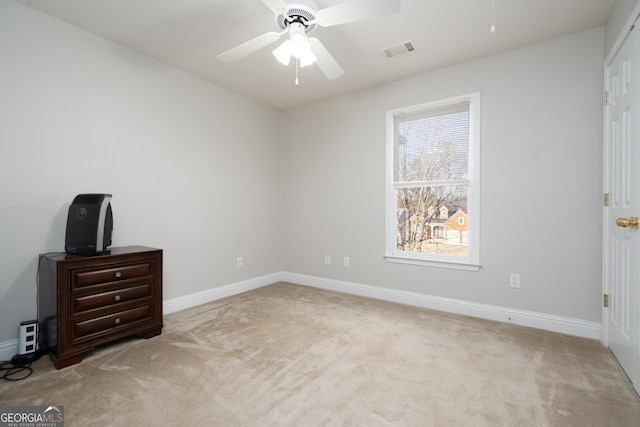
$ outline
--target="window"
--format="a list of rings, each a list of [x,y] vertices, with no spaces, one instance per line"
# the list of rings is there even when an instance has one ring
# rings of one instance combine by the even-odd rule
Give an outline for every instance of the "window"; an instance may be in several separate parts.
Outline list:
[[[473,270],[479,270],[479,144],[480,94],[476,93],[441,101],[393,110],[387,112],[387,182],[386,205],[386,241],[385,256],[387,261]]]

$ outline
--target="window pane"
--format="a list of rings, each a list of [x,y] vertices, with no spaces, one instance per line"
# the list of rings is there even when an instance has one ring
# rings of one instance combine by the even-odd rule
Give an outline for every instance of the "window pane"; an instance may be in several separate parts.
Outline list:
[[[422,187],[401,188],[396,190],[397,206],[397,249],[403,251],[466,257],[467,253],[468,234],[467,225],[467,186],[426,186]]]
[[[404,115],[395,118],[394,155],[394,182],[441,181],[468,180],[469,158],[469,103],[462,103],[443,109],[426,110],[420,114]]]

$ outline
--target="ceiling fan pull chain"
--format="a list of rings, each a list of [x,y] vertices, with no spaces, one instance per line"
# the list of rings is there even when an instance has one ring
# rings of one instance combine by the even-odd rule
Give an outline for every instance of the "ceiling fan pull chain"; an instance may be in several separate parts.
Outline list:
[[[495,33],[496,29],[495,24],[495,0],[492,0],[492,23],[490,31],[491,33]]]

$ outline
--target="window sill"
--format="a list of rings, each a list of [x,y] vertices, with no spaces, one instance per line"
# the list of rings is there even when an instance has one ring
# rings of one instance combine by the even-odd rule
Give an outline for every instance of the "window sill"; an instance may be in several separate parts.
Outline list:
[[[428,260],[396,255],[385,255],[384,257],[386,261],[395,263],[424,266],[431,267],[453,269],[467,271],[479,271],[481,267],[481,264],[472,263],[453,260]]]

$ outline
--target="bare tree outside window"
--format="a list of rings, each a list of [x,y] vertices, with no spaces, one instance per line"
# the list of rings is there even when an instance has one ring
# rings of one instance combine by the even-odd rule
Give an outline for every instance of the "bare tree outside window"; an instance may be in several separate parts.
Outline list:
[[[469,101],[395,117],[394,168],[394,185],[397,202],[397,249],[402,251],[467,256],[467,196],[469,181]]]

